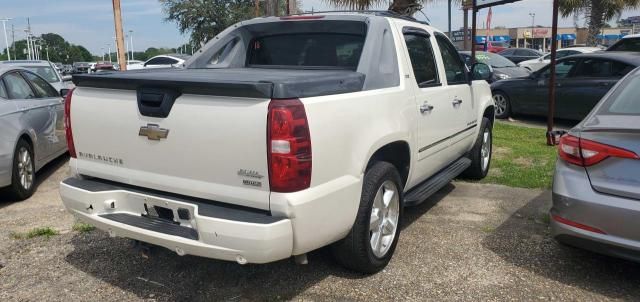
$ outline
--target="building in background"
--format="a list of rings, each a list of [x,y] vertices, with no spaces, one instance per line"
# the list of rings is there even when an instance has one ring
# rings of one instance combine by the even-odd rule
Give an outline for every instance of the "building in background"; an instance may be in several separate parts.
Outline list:
[[[491,30],[490,41],[508,42],[513,47],[537,49],[546,52],[550,50],[552,40],[550,27],[536,27],[532,29],[531,27],[521,27],[517,28],[499,28]],[[557,39],[559,48],[564,48],[576,45],[582,45],[586,44],[587,36],[587,28],[582,28],[567,27],[563,28],[558,28],[558,34]],[[633,33],[633,27],[605,28],[597,38],[600,45],[607,46],[612,45],[624,36]],[[453,31],[451,37],[453,41],[459,49],[463,49],[464,39],[464,32],[461,30],[457,31]],[[484,44],[487,38],[485,35],[475,37],[476,44]],[[478,34],[484,31],[479,29]],[[467,36],[471,37],[470,30]],[[640,30],[640,25],[637,26]]]

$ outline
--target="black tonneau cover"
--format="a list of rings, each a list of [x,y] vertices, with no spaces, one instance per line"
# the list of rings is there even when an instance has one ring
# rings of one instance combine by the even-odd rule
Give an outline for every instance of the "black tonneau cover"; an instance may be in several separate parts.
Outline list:
[[[173,88],[184,94],[194,94],[239,97],[266,98],[298,98],[347,93],[361,91],[364,84],[365,75],[354,71],[342,70],[309,70],[250,68],[230,68],[228,69],[154,69],[74,75],[73,80],[75,86],[130,90],[136,90],[141,87],[152,87]]]

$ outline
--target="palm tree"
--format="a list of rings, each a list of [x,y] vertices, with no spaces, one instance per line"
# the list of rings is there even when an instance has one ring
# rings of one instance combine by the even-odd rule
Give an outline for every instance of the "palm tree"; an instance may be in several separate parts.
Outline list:
[[[560,12],[563,17],[584,15],[587,21],[588,31],[587,44],[591,46],[596,45],[597,41],[596,37],[601,31],[607,22],[611,20],[615,17],[619,17],[624,10],[637,8],[640,7],[640,0],[560,0]]]
[[[420,11],[425,3],[429,3],[443,1],[448,1],[457,4],[461,3],[464,0],[392,0],[392,1],[388,9],[401,15],[407,16],[411,16],[418,11]],[[389,3],[389,1],[383,0],[324,0],[337,7],[355,10],[365,10],[377,5]]]

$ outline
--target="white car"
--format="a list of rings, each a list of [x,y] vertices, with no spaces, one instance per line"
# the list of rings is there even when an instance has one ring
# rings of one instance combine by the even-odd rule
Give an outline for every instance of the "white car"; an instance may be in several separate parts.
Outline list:
[[[135,63],[126,65],[128,70],[146,69],[155,68],[164,68],[181,67],[184,62],[190,57],[189,55],[175,54],[171,54],[167,55],[159,55],[151,58],[147,61],[135,64]]]
[[[164,247],[183,255],[193,255],[245,263],[267,263],[294,256],[297,262],[306,263],[306,253],[331,244],[338,261],[352,270],[368,273],[378,272],[388,264],[398,242],[404,207],[417,205],[461,174],[474,180],[486,177],[491,159],[494,106],[488,82],[492,68],[481,63],[472,66],[470,72],[447,36],[429,25],[383,14],[332,13],[295,16],[258,18],[238,23],[219,34],[180,69],[73,76],[77,87],[70,98],[67,129],[71,177],[60,183],[60,194],[66,208],[80,219],[114,235]]]
[[[531,71],[536,71],[548,65],[550,61],[551,54],[547,54],[540,58],[524,61],[519,63],[518,66],[525,68]],[[603,50],[601,48],[593,47],[577,47],[573,48],[568,48],[557,50],[557,59],[572,55],[584,53],[590,53]]]

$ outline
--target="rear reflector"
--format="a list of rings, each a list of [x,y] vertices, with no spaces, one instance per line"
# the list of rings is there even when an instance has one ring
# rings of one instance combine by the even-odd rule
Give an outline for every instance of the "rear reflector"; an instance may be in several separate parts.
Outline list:
[[[572,221],[564,218],[557,215],[552,215],[552,218],[556,221],[563,224],[573,227],[577,228],[591,232],[601,234],[606,234],[605,232],[601,230],[594,227],[589,226]]]
[[[635,153],[631,151],[585,139],[570,135],[565,135],[560,140],[558,151],[559,157],[569,163],[585,167],[597,164],[610,157],[633,159],[640,159],[640,157]]]
[[[311,149],[311,142],[308,123],[304,106],[299,99],[274,99],[269,103],[267,139],[270,187],[271,191],[285,193],[303,190],[310,186],[312,162]]]
[[[71,107],[72,95],[75,89],[75,87],[69,91],[65,97],[64,104],[64,118],[65,132],[68,149],[69,154],[73,158],[77,158],[76,153],[75,147],[73,139],[72,129],[71,122]]]

